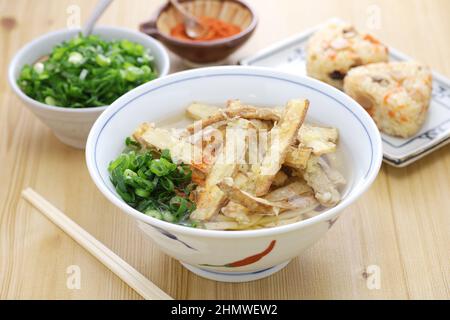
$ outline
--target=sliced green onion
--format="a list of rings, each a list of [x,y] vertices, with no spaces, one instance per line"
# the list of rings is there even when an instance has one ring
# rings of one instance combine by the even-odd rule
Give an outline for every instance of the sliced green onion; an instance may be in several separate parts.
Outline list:
[[[79,65],[83,63],[83,55],[78,52],[71,52],[68,59],[69,63],[76,65]]]
[[[87,69],[83,69],[80,73],[80,77],[79,75],[80,80],[85,80],[85,79],[89,72]]]
[[[173,222],[177,219],[174,216],[170,211],[165,210],[161,212],[162,216],[162,219],[168,222]]]
[[[152,160],[151,164],[150,169],[154,174],[161,177],[166,175],[176,169],[176,164],[174,164],[163,158],[158,159]]]
[[[143,198],[146,198],[150,195],[150,191],[143,189],[135,189],[135,191],[136,195],[137,195]]]
[[[169,179],[165,177],[163,177],[160,182],[163,188],[168,191],[173,191],[174,189],[174,183]]]
[[[130,82],[133,82],[140,78],[140,77],[144,75],[144,71],[137,67],[133,66],[130,66],[126,68],[125,73],[125,79]]]
[[[164,219],[163,218],[163,217],[160,211],[153,209],[149,209],[144,212],[145,214],[160,220]]]
[[[45,68],[43,63],[39,62],[38,62],[34,64],[33,69],[37,74],[41,74],[44,70],[44,68]]]
[[[119,97],[128,91],[141,84],[155,79],[157,75],[153,59],[142,45],[127,40],[121,41],[105,41],[96,35],[85,36],[77,35],[77,36],[56,46],[45,60],[40,61],[31,66],[27,65],[22,67],[17,83],[26,95],[45,104],[45,97],[51,97],[56,101],[55,105],[63,107],[76,108],[91,107],[109,105]]]
[[[44,101],[45,101],[45,103],[49,105],[56,106],[56,102],[54,98],[50,96],[47,96]]]
[[[121,154],[115,160],[110,162],[108,169],[111,181],[115,187],[117,192],[124,201],[138,210],[148,215],[165,221],[177,223],[188,223],[189,219],[189,214],[195,209],[195,205],[188,197],[186,190],[191,190],[193,186],[190,180],[183,180],[190,173],[184,164],[178,165],[172,162],[169,150],[161,152],[159,159],[153,159],[151,151],[143,149],[134,149]],[[132,139],[127,139],[125,144],[135,146]]]
[[[108,66],[111,64],[111,59],[107,57],[106,57],[102,54],[98,54],[95,58],[97,64],[103,67]]]

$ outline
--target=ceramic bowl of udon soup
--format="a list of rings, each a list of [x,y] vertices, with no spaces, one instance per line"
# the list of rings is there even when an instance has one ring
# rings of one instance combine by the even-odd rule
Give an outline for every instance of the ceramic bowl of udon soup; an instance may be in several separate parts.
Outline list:
[[[298,76],[264,68],[229,66],[197,69],[178,73],[145,84],[127,93],[112,104],[98,119],[90,131],[86,151],[87,166],[94,183],[107,199],[135,221],[139,231],[151,239],[164,252],[182,263],[186,268],[200,276],[218,281],[239,282],[254,280],[269,276],[285,267],[289,262],[315,243],[331,228],[345,208],[358,199],[369,187],[377,176],[382,160],[382,155],[380,134],[373,121],[360,105],[343,93],[328,85],[310,78]],[[186,106],[195,100],[210,104],[221,105],[229,99],[239,99],[250,104],[269,107],[282,105],[292,98],[307,98],[310,102],[306,121],[316,122],[337,128],[340,135],[337,154],[341,159],[343,173],[347,182],[341,191],[342,199],[335,207],[322,210],[319,214],[295,223],[264,229],[236,231],[223,231],[199,229],[170,223],[150,217],[132,208],[121,199],[110,180],[107,168],[110,162],[120,154],[124,147],[124,139],[131,134],[137,126],[146,121],[157,124],[184,114]]]

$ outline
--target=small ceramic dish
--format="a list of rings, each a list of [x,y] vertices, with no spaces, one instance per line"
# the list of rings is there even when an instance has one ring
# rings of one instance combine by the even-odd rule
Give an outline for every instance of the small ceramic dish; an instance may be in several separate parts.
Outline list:
[[[420,131],[412,137],[406,139],[394,137],[381,133],[383,144],[384,161],[389,164],[398,167],[404,167],[414,162],[435,150],[439,149],[450,142],[450,80],[433,71],[433,86],[432,99],[430,105],[428,117]],[[240,61],[241,65],[269,67],[299,75],[306,75],[306,57],[305,46],[310,36],[323,25],[311,28],[311,29],[275,44],[250,57],[244,59]],[[389,49],[391,61],[401,61],[410,60],[412,59],[395,49],[390,47]],[[333,19],[323,24],[325,25],[334,21],[341,21],[338,19]]]
[[[342,211],[366,191],[377,176],[382,160],[381,140],[379,132],[370,116],[351,98],[334,88],[319,81],[266,68],[229,66],[196,69],[177,73],[145,84],[131,91],[113,103],[98,119],[91,130],[86,147],[86,159],[89,172],[94,182],[109,201],[135,220],[143,234],[154,240],[162,250],[179,261],[187,268],[198,275],[214,280],[236,282],[255,280],[268,276],[286,266],[288,262],[320,239],[336,221]],[[215,105],[222,105],[229,99],[238,99],[254,105],[272,107],[285,104],[290,98],[307,98],[310,102],[307,121],[322,123],[339,129],[340,137],[338,150],[344,159],[346,181],[342,201],[335,207],[322,211],[318,215],[292,224],[265,229],[237,231],[221,231],[192,228],[155,219],[136,210],[126,204],[116,192],[109,178],[108,167],[111,160],[116,158],[124,148],[124,139],[131,134],[137,126],[146,121],[156,123],[184,115],[186,106],[195,100]]]
[[[170,3],[163,5],[156,13],[155,17],[149,21],[140,25],[140,30],[149,35],[156,38],[162,42],[173,52],[183,58],[188,65],[193,66],[222,63],[226,58],[240,47],[249,39],[256,27],[257,23],[257,18],[255,12],[249,5],[242,1],[238,0],[227,0],[223,1],[211,0],[183,0],[179,2],[190,12],[197,17],[206,16],[215,18],[238,25],[241,29],[241,32],[233,36],[222,39],[206,41],[186,41],[171,36],[170,31],[174,26],[183,21],[181,16]]]
[[[57,107],[45,104],[28,97],[20,88],[17,83],[17,79],[24,64],[33,64],[44,56],[50,53],[55,46],[63,42],[72,38],[81,31],[78,29],[65,29],[48,33],[32,41],[23,47],[14,57],[10,64],[8,74],[9,82],[13,90],[17,95],[38,118],[50,128],[59,140],[68,145],[73,147],[82,149],[85,147],[86,141],[90,128],[97,118],[108,106],[81,108],[71,108]],[[93,34],[99,35],[106,40],[115,40],[126,39],[138,43],[151,50],[151,54],[155,57],[155,64],[160,78],[168,73],[170,64],[169,58],[166,50],[159,42],[136,31],[128,29],[115,27],[98,27],[93,30]]]

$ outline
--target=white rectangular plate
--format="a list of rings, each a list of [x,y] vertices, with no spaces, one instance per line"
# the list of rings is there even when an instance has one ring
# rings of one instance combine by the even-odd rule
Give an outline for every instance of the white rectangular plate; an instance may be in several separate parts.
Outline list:
[[[450,143],[450,80],[433,71],[433,91],[428,116],[421,130],[414,136],[406,139],[393,137],[382,133],[384,161],[387,163],[397,167],[402,167],[410,164],[437,149],[449,143]],[[300,75],[306,75],[306,60],[305,45],[310,36],[317,30],[324,25],[333,21],[340,21],[337,19],[332,19],[324,24],[311,29],[275,44],[250,57],[244,59],[240,61],[240,65],[260,66],[273,68]],[[390,60],[397,61],[411,60],[412,59],[390,46]]]

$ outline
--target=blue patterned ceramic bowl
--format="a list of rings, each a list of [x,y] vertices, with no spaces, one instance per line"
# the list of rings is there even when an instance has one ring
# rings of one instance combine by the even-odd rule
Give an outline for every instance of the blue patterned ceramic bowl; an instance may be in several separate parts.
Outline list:
[[[320,239],[334,223],[343,209],[356,200],[373,182],[380,168],[382,157],[380,134],[372,120],[361,106],[340,91],[318,81],[264,68],[231,66],[204,68],[178,73],[145,84],[129,92],[115,102],[98,118],[91,131],[87,142],[86,155],[88,168],[94,182],[107,199],[135,220],[142,232],[153,240],[167,254],[177,259],[187,268],[198,275],[214,280],[236,282],[253,280],[265,277],[281,269],[293,258]],[[268,229],[241,231],[219,231],[190,228],[158,220],[137,211],[125,203],[116,192],[109,179],[107,168],[110,161],[122,151],[124,139],[143,121],[158,122],[185,112],[185,107],[194,100],[214,104],[222,104],[232,97],[252,104],[270,106],[282,105],[291,98],[306,98],[310,100],[308,119],[339,128],[340,134],[339,150],[345,160],[347,185],[343,192],[343,199],[338,205],[308,219],[295,223]]]

